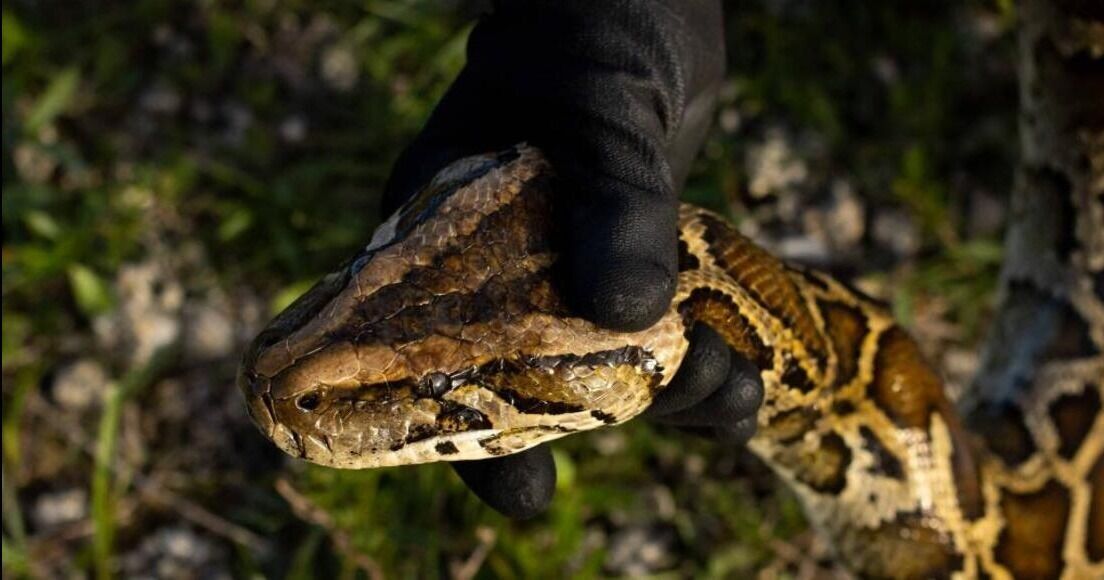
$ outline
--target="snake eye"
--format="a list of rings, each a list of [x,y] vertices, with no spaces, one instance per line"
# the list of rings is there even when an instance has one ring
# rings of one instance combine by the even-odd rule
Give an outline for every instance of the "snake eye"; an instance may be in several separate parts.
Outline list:
[[[312,411],[318,408],[321,402],[321,397],[316,393],[308,393],[298,398],[296,405],[302,410],[308,412]]]

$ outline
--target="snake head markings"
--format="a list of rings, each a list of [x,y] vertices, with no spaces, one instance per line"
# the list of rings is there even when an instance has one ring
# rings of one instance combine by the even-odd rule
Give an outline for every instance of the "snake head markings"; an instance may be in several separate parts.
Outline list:
[[[548,219],[552,177],[539,153],[523,145],[504,152],[467,158],[451,165],[379,227],[367,247],[289,306],[255,339],[244,358],[237,380],[255,424],[286,453],[317,463],[340,468],[364,468],[447,460],[472,460],[515,452],[570,433],[622,422],[643,411],[677,367],[686,348],[680,315],[673,309],[651,330],[635,333],[610,333],[567,313],[553,284],[554,242]]]

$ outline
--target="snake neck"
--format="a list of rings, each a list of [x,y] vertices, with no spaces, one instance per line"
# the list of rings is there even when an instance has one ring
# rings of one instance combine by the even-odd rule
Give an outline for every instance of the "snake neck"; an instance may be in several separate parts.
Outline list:
[[[749,447],[795,488],[816,525],[837,539],[837,547],[852,569],[868,575],[944,576],[974,565],[963,561],[970,541],[966,523],[985,514],[976,452],[938,377],[923,357],[916,343],[872,300],[826,276],[787,266],[731,228],[718,216],[687,206],[682,212],[679,308],[688,325],[700,321],[718,330],[729,346],[758,366],[766,390],[757,433]]]

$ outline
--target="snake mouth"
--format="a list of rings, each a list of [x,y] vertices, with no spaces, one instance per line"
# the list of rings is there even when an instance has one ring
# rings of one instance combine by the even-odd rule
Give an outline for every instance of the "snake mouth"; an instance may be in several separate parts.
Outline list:
[[[239,371],[236,383],[246,400],[248,414],[254,423],[267,437],[272,438],[277,424],[271,396],[269,389],[269,381],[259,377],[253,372],[243,366]]]

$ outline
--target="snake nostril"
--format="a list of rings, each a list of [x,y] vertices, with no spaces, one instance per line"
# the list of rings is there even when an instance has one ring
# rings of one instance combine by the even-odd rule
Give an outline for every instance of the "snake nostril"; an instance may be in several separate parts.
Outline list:
[[[299,397],[296,403],[301,410],[309,412],[317,409],[321,402],[321,397],[316,393],[309,393]]]

